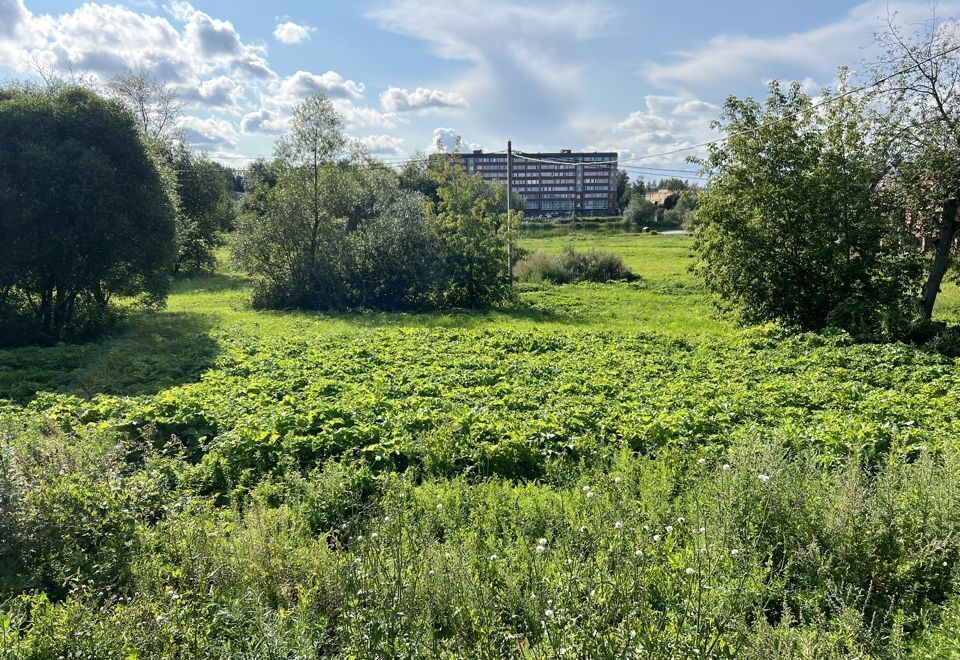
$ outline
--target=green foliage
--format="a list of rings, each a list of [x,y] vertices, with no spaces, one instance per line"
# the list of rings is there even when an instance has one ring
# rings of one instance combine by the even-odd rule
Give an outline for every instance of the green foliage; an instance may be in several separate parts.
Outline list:
[[[546,281],[557,284],[586,281],[597,282],[620,281],[632,281],[638,278],[624,263],[622,258],[615,253],[592,250],[585,252],[578,252],[571,246],[567,246],[558,256],[542,251],[537,251],[515,264],[515,276],[522,281]]]
[[[720,126],[733,137],[722,145],[714,145],[705,164],[712,174],[710,187],[698,194],[697,270],[711,290],[721,297],[723,306],[734,311],[747,323],[775,321],[806,330],[838,325],[860,335],[902,336],[913,317],[911,299],[917,284],[917,262],[895,214],[878,191],[885,172],[883,161],[864,146],[870,143],[863,102],[838,95],[829,106],[815,111],[808,96],[795,84],[785,91],[774,82],[764,107],[752,100],[728,99]]]
[[[518,306],[505,311],[416,314],[260,314],[240,306],[247,283],[228,275],[179,280],[164,318],[177,327],[200,314],[220,331],[189,330],[216,344],[216,360],[168,328],[168,344],[136,336],[87,347],[65,346],[0,352],[0,398],[0,437],[0,656],[15,658],[77,657],[228,658],[396,657],[855,658],[948,658],[957,648],[957,563],[960,558],[959,375],[954,360],[901,344],[856,344],[846,335],[791,335],[769,327],[729,334],[696,335],[697,326],[669,327],[676,335],[637,330],[666,327],[666,300],[680,300],[694,316],[700,290],[687,273],[688,237],[574,236],[526,240],[523,245],[557,253],[567,244],[616,250],[644,279],[642,283],[521,287]],[[132,356],[163,352],[208,365],[176,377]],[[604,313],[653,293],[657,314],[628,326]],[[164,387],[136,382],[154,372]]]
[[[165,299],[175,256],[174,214],[156,163],[147,151],[128,112],[118,103],[104,100],[89,90],[65,86],[47,88],[9,87],[0,90],[0,206],[0,264],[0,342],[39,340],[49,342],[82,336],[101,329],[111,315],[110,301],[114,296],[139,296],[146,303],[159,304]]]
[[[216,264],[215,249],[223,243],[219,233],[232,229],[235,222],[236,210],[232,194],[233,178],[229,170],[201,155],[196,155],[182,145],[173,149],[170,161],[176,177],[176,190],[178,202],[178,251],[177,272],[212,272]]]
[[[629,203],[624,212],[623,217],[624,222],[636,225],[647,225],[655,222],[657,218],[657,207],[645,198],[642,193],[635,192],[631,195]]]
[[[681,226],[686,229],[692,229],[696,223],[695,214],[697,203],[697,192],[693,191],[684,191],[680,195],[673,207],[665,210],[663,216],[663,223],[668,225]]]
[[[482,307],[505,301],[509,297],[510,285],[507,274],[506,192],[502,186],[491,186],[478,175],[468,176],[458,167],[447,165],[442,171],[437,173],[439,202],[427,205],[426,218],[434,226],[442,248],[442,256],[446,277],[436,301],[443,307]]]
[[[360,154],[349,153],[338,115],[328,99],[316,97],[297,110],[291,135],[279,146],[276,160],[252,181],[251,201],[239,224],[233,252],[234,263],[256,278],[254,306],[264,308],[330,309],[335,308],[419,309],[433,307],[482,307],[505,300],[510,287],[506,276],[506,237],[499,208],[505,205],[502,190],[452,168],[430,172],[439,202],[429,204],[394,172]]]

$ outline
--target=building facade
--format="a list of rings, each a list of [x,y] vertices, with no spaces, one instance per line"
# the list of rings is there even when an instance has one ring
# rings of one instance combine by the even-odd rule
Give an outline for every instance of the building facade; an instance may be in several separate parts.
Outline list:
[[[619,212],[617,205],[617,153],[581,152],[562,150],[554,153],[536,153],[514,152],[511,168],[513,191],[523,197],[526,216],[557,216],[577,214],[590,215],[612,215]],[[468,174],[479,174],[487,181],[507,183],[508,155],[501,153],[492,154],[477,150],[459,156],[459,162]]]

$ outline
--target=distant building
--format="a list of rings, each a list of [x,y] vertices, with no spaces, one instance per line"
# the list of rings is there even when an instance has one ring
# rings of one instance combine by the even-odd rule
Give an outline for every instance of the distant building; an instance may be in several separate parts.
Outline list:
[[[525,200],[525,213],[532,216],[547,215],[568,215],[575,213],[590,215],[611,215],[617,213],[617,153],[577,152],[563,149],[559,152],[547,153],[514,152],[512,167],[513,190]],[[459,155],[459,160],[467,174],[479,174],[486,180],[507,183],[507,154],[492,154],[477,150],[470,153]]]
[[[680,193],[677,191],[666,189],[660,189],[652,192],[647,192],[645,196],[647,201],[651,202],[658,207],[665,207],[671,202],[671,198],[679,198]]]

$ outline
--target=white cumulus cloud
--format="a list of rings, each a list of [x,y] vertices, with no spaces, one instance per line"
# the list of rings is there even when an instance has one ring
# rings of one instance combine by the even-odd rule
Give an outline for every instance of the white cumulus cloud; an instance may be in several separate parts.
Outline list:
[[[311,33],[316,29],[309,26],[298,24],[291,21],[286,21],[277,25],[272,35],[279,41],[285,44],[297,44],[309,39]]]

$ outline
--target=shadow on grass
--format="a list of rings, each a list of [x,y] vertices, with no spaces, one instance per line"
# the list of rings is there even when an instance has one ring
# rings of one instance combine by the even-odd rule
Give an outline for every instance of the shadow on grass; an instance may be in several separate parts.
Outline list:
[[[533,323],[576,324],[583,323],[582,319],[569,314],[533,305],[523,299],[509,306],[480,309],[459,308],[423,311],[381,311],[377,310],[321,311],[310,311],[300,310],[261,312],[276,315],[293,316],[309,320],[321,320],[326,319],[346,322],[355,327],[373,329],[402,327],[428,329],[437,328],[466,330],[487,327],[492,323],[516,321]]]
[[[163,312],[133,314],[113,335],[96,342],[45,347],[37,346],[0,350],[0,399],[6,398],[21,404],[28,403],[38,392],[58,392],[88,397],[98,393],[132,395],[151,394],[178,384],[195,381],[213,362],[220,348],[208,332],[212,324],[203,315]]]

